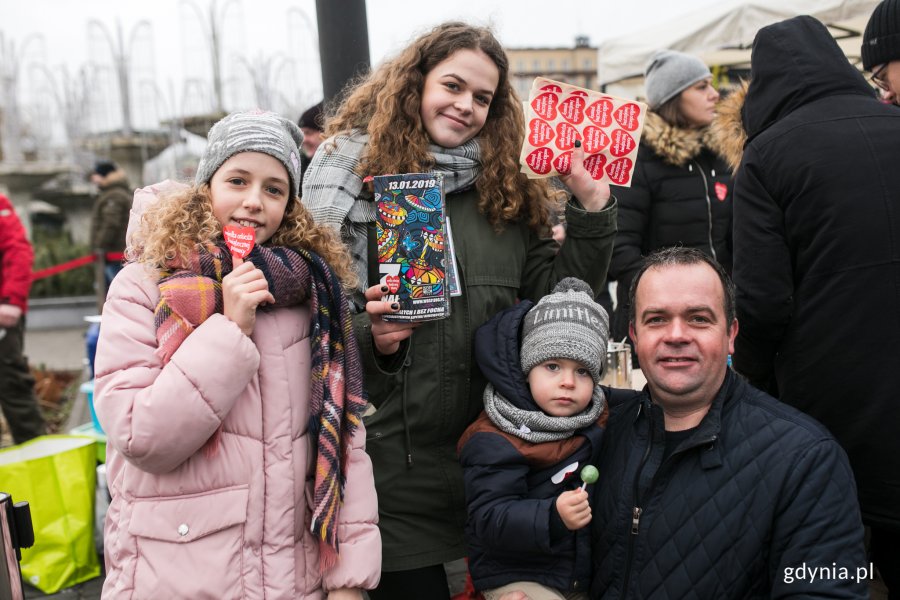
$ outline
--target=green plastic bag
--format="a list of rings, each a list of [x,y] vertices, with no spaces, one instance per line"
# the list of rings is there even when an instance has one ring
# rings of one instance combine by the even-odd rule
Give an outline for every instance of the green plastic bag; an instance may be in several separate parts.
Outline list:
[[[93,508],[96,474],[95,439],[79,436],[52,435],[39,437],[20,445],[0,450],[0,490],[11,495],[14,501],[29,501],[35,536],[35,545],[22,551],[21,571],[26,582],[48,594],[99,576],[100,566],[93,539]]]

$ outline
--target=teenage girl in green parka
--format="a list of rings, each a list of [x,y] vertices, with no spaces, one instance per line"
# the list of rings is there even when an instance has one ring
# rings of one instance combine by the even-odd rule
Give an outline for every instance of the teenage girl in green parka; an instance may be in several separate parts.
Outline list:
[[[366,384],[375,412],[366,418],[367,446],[374,468],[383,542],[383,570],[380,587],[369,594],[374,599],[449,599],[443,563],[465,556],[465,502],[461,471],[455,449],[458,438],[483,408],[481,394],[486,382],[472,360],[474,331],[491,316],[521,299],[539,300],[562,278],[572,276],[588,281],[596,293],[603,286],[615,234],[616,210],[607,185],[594,181],[581,165],[582,149],[575,148],[572,173],[562,179],[574,196],[566,207],[567,239],[558,254],[550,234],[548,216],[551,193],[544,180],[530,180],[519,172],[518,157],[525,131],[521,103],[508,82],[508,57],[490,30],[455,22],[443,24],[422,36],[351,89],[325,130],[329,138],[317,152],[303,182],[303,200],[317,221],[339,227],[354,256],[362,284],[356,294],[356,327],[366,367]],[[396,309],[381,297],[387,290],[366,278],[375,211],[371,191],[366,190],[362,179],[368,175],[443,171],[446,205],[463,294],[452,298],[450,318],[415,325],[383,322],[380,316]]]

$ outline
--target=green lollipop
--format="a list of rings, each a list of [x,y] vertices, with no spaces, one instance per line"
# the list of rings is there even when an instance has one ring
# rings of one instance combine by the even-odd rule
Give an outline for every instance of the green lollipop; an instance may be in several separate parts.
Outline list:
[[[580,476],[583,482],[581,489],[584,490],[587,484],[591,484],[596,482],[599,478],[599,471],[595,466],[591,465],[585,465],[580,472]]]

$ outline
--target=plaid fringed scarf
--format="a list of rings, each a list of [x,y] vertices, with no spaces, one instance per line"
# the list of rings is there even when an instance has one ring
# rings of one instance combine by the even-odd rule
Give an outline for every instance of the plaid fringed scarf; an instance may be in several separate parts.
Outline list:
[[[337,523],[343,496],[351,439],[360,422],[366,403],[360,357],[347,301],[337,277],[321,257],[307,250],[256,246],[247,259],[264,272],[275,301],[274,307],[292,306],[309,301],[311,316],[311,377],[309,431],[316,441],[317,451],[311,531],[320,541],[320,566],[323,571],[335,564],[338,552]],[[191,259],[188,267],[164,273],[159,282],[160,298],[155,313],[159,357],[166,363],[187,336],[208,317],[223,310],[221,281],[232,269],[231,257],[225,245],[203,247]],[[218,430],[207,443],[208,456],[216,453]]]

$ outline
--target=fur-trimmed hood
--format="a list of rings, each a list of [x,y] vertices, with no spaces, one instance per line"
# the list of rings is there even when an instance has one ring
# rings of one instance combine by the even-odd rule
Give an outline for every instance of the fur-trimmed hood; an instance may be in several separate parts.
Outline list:
[[[645,144],[666,163],[679,167],[683,167],[690,161],[699,155],[705,147],[713,149],[711,145],[710,128],[698,129],[685,129],[670,124],[655,112],[648,110],[642,135],[641,142]]]
[[[710,137],[710,148],[721,156],[728,164],[732,172],[736,171],[741,161],[745,144],[747,140],[747,135],[742,122],[741,112],[749,85],[747,81],[742,81],[738,89],[730,94],[717,105],[717,117],[709,129]]]

